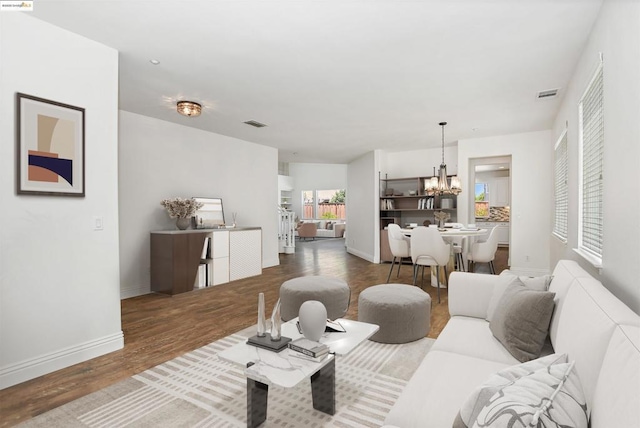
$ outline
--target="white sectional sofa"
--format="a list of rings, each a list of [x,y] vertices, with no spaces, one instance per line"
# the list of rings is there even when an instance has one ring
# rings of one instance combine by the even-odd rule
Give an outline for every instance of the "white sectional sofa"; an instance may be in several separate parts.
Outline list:
[[[314,237],[325,238],[338,238],[343,237],[346,229],[346,223],[342,220],[304,220],[305,223],[314,223],[317,225],[316,236]],[[295,236],[299,236],[298,235],[296,230]],[[331,223],[330,227],[327,223]]]
[[[555,306],[549,329],[550,340],[541,355],[566,354],[569,361],[575,361],[573,368],[581,383],[591,428],[640,427],[640,317],[615,297],[576,263],[567,260],[558,262],[548,290],[555,293]],[[461,408],[478,387],[498,371],[520,364],[493,335],[486,319],[493,292],[499,285],[502,276],[454,272],[450,275],[449,302],[450,320],[417,370],[385,420],[385,425],[406,428],[439,428],[452,427]]]

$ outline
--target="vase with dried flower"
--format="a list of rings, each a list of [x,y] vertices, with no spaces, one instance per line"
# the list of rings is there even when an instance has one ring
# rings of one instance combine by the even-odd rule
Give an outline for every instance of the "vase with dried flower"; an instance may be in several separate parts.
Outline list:
[[[442,230],[444,229],[444,227],[446,220],[450,219],[450,214],[443,211],[439,211],[434,213],[434,216],[438,224],[438,228]]]
[[[160,204],[166,209],[171,219],[172,218],[176,218],[176,225],[178,229],[183,230],[187,229],[189,226],[191,217],[194,215],[197,210],[203,207],[203,203],[199,202],[192,198],[182,198],[179,197],[171,199],[163,199]]]

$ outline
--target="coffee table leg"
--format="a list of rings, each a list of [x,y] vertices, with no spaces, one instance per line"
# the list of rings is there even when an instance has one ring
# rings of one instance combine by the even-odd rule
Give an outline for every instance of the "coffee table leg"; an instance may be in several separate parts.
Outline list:
[[[335,415],[335,357],[332,361],[316,373],[311,376],[311,380],[313,408],[330,415]]]
[[[247,378],[247,427],[252,428],[258,427],[260,425],[266,420],[267,410],[268,385],[252,379]],[[253,363],[248,364],[252,365]]]

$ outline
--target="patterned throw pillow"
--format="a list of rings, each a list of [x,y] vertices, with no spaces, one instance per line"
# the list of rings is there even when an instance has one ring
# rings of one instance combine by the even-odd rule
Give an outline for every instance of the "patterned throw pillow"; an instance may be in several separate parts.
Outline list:
[[[520,428],[529,427],[562,428],[567,427],[584,428],[588,427],[587,407],[581,385],[574,368],[574,362],[568,363],[566,354],[554,354],[533,361],[510,367],[495,374],[475,391],[465,402],[453,424],[453,428],[506,427]]]

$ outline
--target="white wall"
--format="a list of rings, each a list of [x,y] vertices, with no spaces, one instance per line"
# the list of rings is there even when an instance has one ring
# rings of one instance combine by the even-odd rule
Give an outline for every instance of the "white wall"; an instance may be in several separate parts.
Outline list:
[[[292,210],[297,214],[298,218],[302,218],[302,201],[301,192],[307,190],[320,190],[343,189],[347,189],[347,170],[348,166],[344,164],[328,164],[306,163],[289,163],[289,174],[292,178],[293,182],[292,203]],[[351,197],[347,191],[347,206],[350,202],[349,197]]]
[[[237,212],[237,226],[261,226],[263,234],[263,267],[278,265],[278,197],[277,150],[273,148],[120,110],[119,151],[120,253],[122,298],[143,294],[150,292],[149,273],[150,262],[149,233],[155,230],[175,229],[175,220],[170,218],[159,202],[164,198],[197,196],[222,198],[226,223],[232,224],[232,212]]]
[[[118,53],[114,50],[21,13],[0,13],[0,20],[0,178],[0,317],[0,389],[121,348],[124,344],[120,320],[118,249],[117,149]],[[18,196],[15,192],[15,92],[20,92],[85,108],[85,139],[86,197]],[[104,217],[104,231],[93,231],[93,216]]]
[[[640,314],[640,289],[638,285],[640,276],[640,196],[640,5],[638,1],[617,0],[606,0],[604,4],[583,54],[566,90],[560,110],[556,118],[550,143],[551,148],[568,123],[569,182],[568,243],[564,244],[552,236],[550,262],[553,267],[559,259],[574,259],[636,312]],[[604,203],[603,266],[601,273],[572,250],[578,246],[578,102],[593,74],[600,51],[604,58],[604,120],[605,142],[604,165]]]
[[[511,175],[511,233],[510,256],[511,270],[530,275],[544,274],[550,272],[549,257],[549,237],[552,205],[549,190],[552,180],[553,171],[550,166],[553,151],[548,147],[551,139],[551,131],[538,132],[462,140],[458,142],[458,158],[459,176],[464,190],[458,197],[458,220],[463,223],[473,223],[473,174],[470,174],[470,163],[476,158],[512,156]]]
[[[388,178],[396,178],[433,176],[435,166],[435,174],[438,174],[439,167],[442,161],[442,147],[409,151],[393,152],[385,151],[381,153],[381,168],[382,178],[385,178],[385,172]],[[457,143],[453,146],[445,147],[444,154],[448,175],[453,175],[457,174],[458,168],[458,149]]]
[[[379,220],[379,189],[378,178],[380,151],[376,151],[368,153],[353,161],[348,165],[347,194],[348,201],[346,206],[348,225],[346,232],[346,243],[348,252],[371,262],[379,263],[379,229],[378,224]]]

